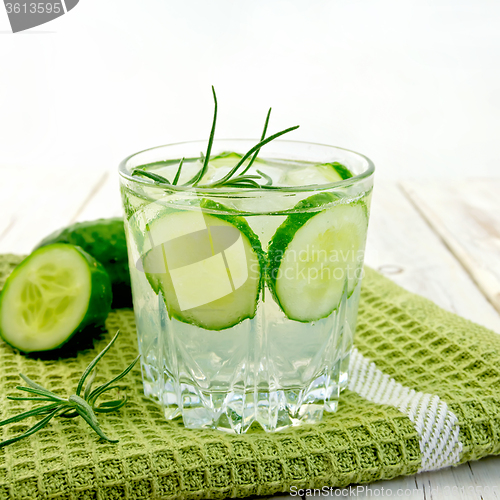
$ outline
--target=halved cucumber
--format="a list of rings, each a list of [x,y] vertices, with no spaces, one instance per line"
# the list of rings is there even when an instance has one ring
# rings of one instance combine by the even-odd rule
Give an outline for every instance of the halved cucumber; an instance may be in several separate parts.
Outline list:
[[[277,230],[271,241],[268,252],[268,282],[273,295],[289,319],[305,322],[313,321],[329,316],[338,306],[345,291],[349,297],[358,282],[362,261],[359,253],[364,250],[367,226],[367,210],[365,204],[360,201],[353,203],[343,203],[332,194],[322,193],[313,196],[297,204],[295,208],[304,212],[291,214]]]
[[[123,218],[109,218],[75,223],[65,228],[56,231],[48,236],[38,244],[36,248],[56,243],[68,243],[82,248],[104,266],[112,283],[113,297],[113,307],[132,307],[130,277],[126,242]]]
[[[218,203],[205,200],[201,203],[202,211],[167,211],[148,224],[148,233],[152,246],[143,259],[144,271],[154,290],[162,294],[169,314],[178,320],[210,330],[220,330],[231,327],[247,318],[252,318],[255,314],[260,290],[264,256],[259,240],[243,218],[238,215],[207,213],[202,209],[217,211],[225,209]]]
[[[109,313],[111,305],[111,286],[109,278],[103,266],[81,248],[68,244],[58,243],[42,247],[35,251],[17,266],[7,280],[0,296],[0,335],[7,343],[23,352],[31,352],[53,350],[63,345],[74,335],[90,325],[103,323]]]

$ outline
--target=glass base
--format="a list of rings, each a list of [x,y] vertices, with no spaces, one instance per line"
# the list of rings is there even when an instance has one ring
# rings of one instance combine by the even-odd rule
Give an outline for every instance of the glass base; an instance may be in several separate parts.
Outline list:
[[[144,380],[144,392],[147,397],[162,406],[165,418],[170,420],[181,417],[186,428],[195,429],[214,429],[237,434],[246,433],[255,422],[265,431],[270,432],[278,431],[289,427],[317,423],[322,419],[324,412],[335,412],[338,407],[339,394],[347,386],[348,374],[347,369],[349,362],[349,353],[336,363],[329,375],[323,375],[312,381],[306,389],[256,390],[239,391],[235,388],[226,392],[202,390],[188,383],[169,384],[161,390]]]
[[[163,391],[163,401],[159,401],[155,390],[147,384],[144,385],[145,395],[162,406],[166,420],[181,417],[186,428],[197,429],[215,429],[237,434],[246,433],[255,421],[267,432],[278,431],[293,426],[316,423],[322,419],[324,412],[336,412],[338,405],[338,400],[342,387],[338,384],[329,383],[328,377],[322,376],[313,381],[307,390],[290,389],[271,391],[247,392],[235,390],[223,393],[202,391],[189,384],[180,384],[178,388],[181,392],[178,396],[174,391]]]

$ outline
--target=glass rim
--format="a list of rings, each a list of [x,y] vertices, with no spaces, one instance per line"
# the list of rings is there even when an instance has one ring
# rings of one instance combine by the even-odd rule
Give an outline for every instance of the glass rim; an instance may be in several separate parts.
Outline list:
[[[285,143],[302,144],[310,146],[317,146],[330,148],[347,152],[362,158],[367,162],[368,168],[361,173],[349,178],[334,182],[322,184],[314,184],[302,186],[279,186],[273,189],[268,189],[260,187],[256,188],[237,188],[239,187],[225,188],[216,187],[208,188],[201,188],[189,186],[184,186],[174,185],[168,186],[151,183],[147,179],[131,175],[127,170],[127,164],[129,160],[141,154],[159,149],[190,144],[201,143],[207,144],[207,140],[190,140],[156,146],[139,151],[128,156],[119,163],[118,172],[121,177],[133,183],[165,191],[190,193],[225,194],[234,195],[236,193],[263,193],[280,192],[293,193],[314,192],[350,186],[358,183],[363,180],[373,176],[375,169],[374,163],[365,155],[349,149],[331,145],[306,141],[290,140],[276,140],[271,143]],[[214,139],[214,143],[221,142],[251,141],[253,139],[243,138]]]

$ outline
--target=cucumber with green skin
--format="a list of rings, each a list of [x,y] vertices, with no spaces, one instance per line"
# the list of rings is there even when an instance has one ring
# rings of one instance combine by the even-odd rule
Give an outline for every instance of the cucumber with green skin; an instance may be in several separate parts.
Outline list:
[[[110,311],[112,297],[109,277],[103,266],[80,247],[62,243],[57,243],[37,249],[19,264],[7,279],[0,295],[0,335],[6,343],[25,353],[55,350],[67,343],[71,338],[89,326],[103,324]]]
[[[342,164],[338,162],[334,162],[330,164],[337,172],[343,181],[344,180],[353,177],[353,175],[349,169],[345,166]]]
[[[230,213],[228,209],[219,203],[208,200],[201,200],[201,210],[169,210],[148,223],[149,237],[155,246],[143,257],[144,272],[154,291],[162,296],[170,316],[182,322],[217,331],[232,327],[244,320],[255,316],[265,268],[265,256],[258,238],[243,217]]]
[[[253,250],[257,255],[261,269],[262,274],[261,278],[264,279],[265,275],[265,270],[267,266],[267,257],[263,249],[259,238],[250,227],[245,218],[240,215],[234,210],[218,202],[208,199],[203,199],[200,204],[201,210],[209,210],[214,211],[210,215],[230,223],[235,227],[248,239]]]
[[[280,181],[280,183],[286,186],[320,185],[339,182],[348,178],[352,177],[351,172],[343,165],[337,162],[332,163],[316,164],[311,164],[301,167],[293,168],[286,172]]]
[[[295,208],[299,212],[290,214],[277,230],[270,243],[268,251],[268,285],[275,299],[289,319],[304,322],[314,321],[327,317],[338,307],[344,293],[349,297],[358,283],[360,265],[359,254],[364,248],[368,218],[366,205],[360,201],[348,203],[333,203],[339,198],[331,193],[320,193],[298,203]]]
[[[127,248],[123,218],[109,218],[77,223],[54,232],[41,241],[35,249],[55,243],[67,243],[81,247],[103,265],[107,272],[112,284],[113,299],[112,308],[127,307],[132,307],[132,299]]]

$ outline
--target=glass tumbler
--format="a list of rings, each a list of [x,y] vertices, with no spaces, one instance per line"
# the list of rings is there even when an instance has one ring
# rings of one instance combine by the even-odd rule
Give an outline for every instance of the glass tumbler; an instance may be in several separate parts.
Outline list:
[[[214,140],[206,181],[195,186],[183,185],[200,170],[205,142],[197,141],[156,147],[130,156],[119,165],[136,323],[145,395],[161,405],[167,419],[181,417],[187,428],[212,428],[244,434],[255,421],[267,432],[321,420],[324,411],[336,411],[340,392],[346,387],[363,271],[363,261],[374,169],[372,162],[363,155],[337,147],[293,141],[273,141],[263,148],[252,168],[264,174],[266,185],[260,187],[210,186],[214,179],[220,178],[255,143],[248,140]],[[345,170],[339,178],[321,177],[333,165]],[[181,157],[185,159],[176,185],[158,182],[158,178],[175,179]],[[155,175],[131,175],[137,168]]]

